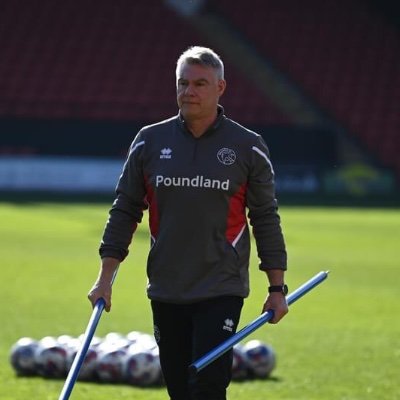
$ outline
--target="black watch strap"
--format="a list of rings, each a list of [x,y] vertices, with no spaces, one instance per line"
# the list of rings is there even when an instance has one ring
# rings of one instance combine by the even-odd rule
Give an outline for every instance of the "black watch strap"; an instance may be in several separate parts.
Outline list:
[[[285,284],[281,285],[275,285],[269,286],[268,291],[270,293],[277,292],[281,293],[285,295],[287,295],[288,291],[288,286]]]

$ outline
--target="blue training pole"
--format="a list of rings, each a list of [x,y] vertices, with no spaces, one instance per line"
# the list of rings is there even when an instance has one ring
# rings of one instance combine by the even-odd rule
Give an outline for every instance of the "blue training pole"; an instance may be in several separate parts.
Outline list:
[[[70,369],[59,398],[59,400],[65,400],[69,399],[71,393],[77,379],[89,347],[93,337],[101,316],[105,306],[105,301],[102,297],[96,301],[96,302],[90,319],[84,335],[83,341],[80,348],[75,357]],[[118,269],[118,267],[113,275],[112,282],[113,283],[115,279]]]
[[[231,337],[225,341],[191,364],[189,368],[191,374],[196,374],[232,348],[236,344],[242,340],[264,324],[272,319],[274,314],[272,310],[268,310]],[[286,297],[287,304],[290,305],[302,297],[327,278],[329,271],[322,271],[316,275],[293,292]]]

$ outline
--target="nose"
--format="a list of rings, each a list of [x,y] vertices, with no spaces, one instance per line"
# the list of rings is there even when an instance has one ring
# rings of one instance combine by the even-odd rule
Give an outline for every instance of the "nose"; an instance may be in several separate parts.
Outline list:
[[[193,85],[189,84],[185,87],[184,92],[184,94],[188,96],[190,96],[194,95]]]

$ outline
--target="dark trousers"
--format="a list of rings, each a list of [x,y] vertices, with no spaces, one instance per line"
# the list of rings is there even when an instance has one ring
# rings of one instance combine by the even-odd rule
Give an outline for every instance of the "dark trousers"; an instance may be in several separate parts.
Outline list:
[[[232,350],[226,353],[201,371],[194,378],[190,379],[187,366],[234,334],[237,328],[244,299],[234,296],[224,296],[192,304],[172,304],[155,301],[151,302],[153,316],[155,337],[159,347],[161,365],[168,392],[171,400],[226,400],[226,390],[231,380],[232,362]]]

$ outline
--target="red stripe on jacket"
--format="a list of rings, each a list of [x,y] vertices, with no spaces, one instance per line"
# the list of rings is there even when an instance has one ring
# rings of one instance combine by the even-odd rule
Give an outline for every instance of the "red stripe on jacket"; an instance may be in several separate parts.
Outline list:
[[[247,222],[246,218],[245,209],[245,199],[247,187],[247,184],[243,184],[235,194],[231,198],[229,203],[229,207],[227,221],[227,226],[225,235],[227,239],[230,243],[233,243]]]
[[[153,189],[149,183],[147,178],[145,175],[146,196],[144,201],[148,204],[149,210],[149,226],[151,235],[155,238],[157,237],[159,230],[159,223],[158,208],[156,198]]]

